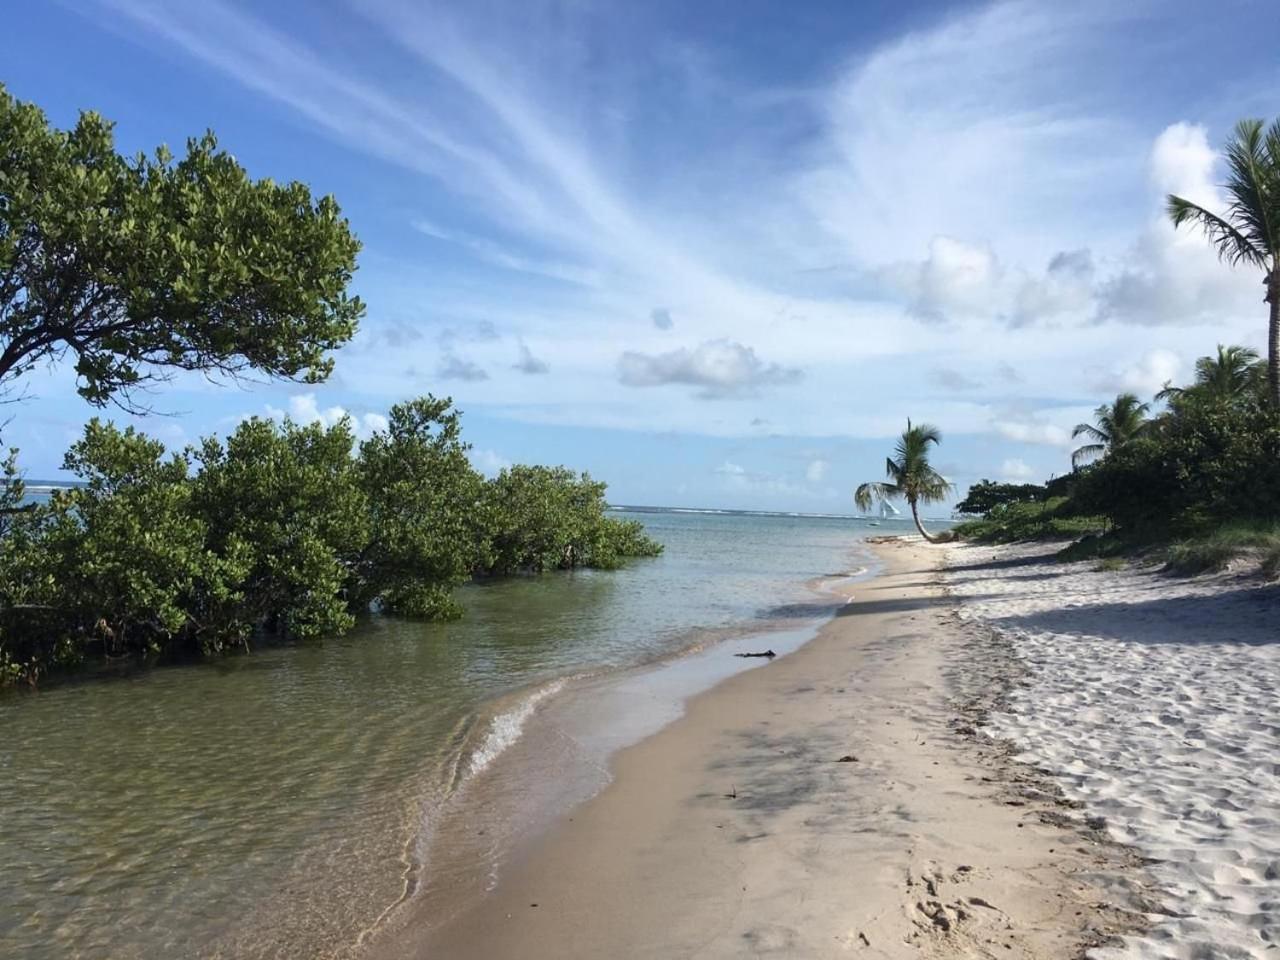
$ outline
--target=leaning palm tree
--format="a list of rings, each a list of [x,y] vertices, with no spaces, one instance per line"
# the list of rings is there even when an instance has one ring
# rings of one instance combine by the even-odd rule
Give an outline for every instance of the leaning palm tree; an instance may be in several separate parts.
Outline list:
[[[1072,468],[1078,468],[1083,464],[1103,456],[1108,452],[1141,434],[1147,426],[1146,416],[1150,404],[1140,402],[1133,393],[1121,393],[1112,404],[1105,403],[1096,408],[1094,415],[1094,423],[1080,423],[1072,430],[1072,439],[1083,436],[1092,441],[1072,451]]]
[[[1280,408],[1280,119],[1264,132],[1262,120],[1251,119],[1239,121],[1225,151],[1230,176],[1224,187],[1230,197],[1225,215],[1216,214],[1195,203],[1172,194],[1168,196],[1167,211],[1176,228],[1189,221],[1202,228],[1222,259],[1232,265],[1245,263],[1263,270],[1266,289],[1264,300],[1269,304],[1268,386],[1271,403]]]
[[[1200,398],[1215,402],[1230,402],[1261,394],[1262,365],[1257,352],[1250,348],[1239,346],[1225,346],[1219,343],[1216,356],[1203,356],[1196,361],[1194,383],[1189,387],[1167,386],[1156,395],[1156,399],[1173,401],[1175,405],[1182,400]]]
[[[921,535],[929,542],[939,542],[923,528],[918,511],[918,505],[945,501],[953,485],[932,467],[929,461],[929,446],[940,443],[940,431],[934,426],[923,424],[914,426],[908,419],[907,427],[896,444],[893,457],[886,458],[886,475],[889,482],[870,482],[861,484],[855,491],[854,500],[859,509],[867,511],[876,503],[903,497],[909,504],[914,522]]]

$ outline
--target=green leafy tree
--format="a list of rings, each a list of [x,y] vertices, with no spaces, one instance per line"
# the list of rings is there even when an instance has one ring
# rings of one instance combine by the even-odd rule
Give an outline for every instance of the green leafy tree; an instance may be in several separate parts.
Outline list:
[[[1072,438],[1084,437],[1090,441],[1072,452],[1072,465],[1077,468],[1103,456],[1140,435],[1146,430],[1149,422],[1146,417],[1150,405],[1142,402],[1132,393],[1121,393],[1112,404],[1105,403],[1096,408],[1094,414],[1094,423],[1080,423],[1072,430]]]
[[[919,515],[919,505],[945,501],[952,489],[952,484],[932,467],[929,460],[930,447],[938,445],[941,439],[940,431],[936,427],[926,424],[914,425],[908,420],[906,429],[897,442],[893,456],[886,459],[886,476],[889,482],[870,482],[861,484],[855,491],[854,500],[859,509],[867,512],[875,503],[898,498],[905,499],[909,506],[917,529],[928,542],[939,542],[923,528]]]
[[[310,639],[347,630],[355,622],[345,596],[352,564],[370,540],[367,500],[361,489],[352,452],[354,439],[347,419],[331,427],[251,418],[241,423],[225,442],[207,438],[193,455],[201,467],[192,491],[192,510],[206,524],[208,549],[218,556],[233,557],[247,553],[253,559],[240,589],[221,597],[208,597],[196,616],[219,643],[244,642],[259,625],[287,637]]]
[[[1268,368],[1269,395],[1273,405],[1280,407],[1280,119],[1264,130],[1263,120],[1249,119],[1239,122],[1225,149],[1229,177],[1224,187],[1229,198],[1226,214],[1214,213],[1191,201],[1175,195],[1168,195],[1167,203],[1168,214],[1176,228],[1188,222],[1202,228],[1222,259],[1231,265],[1246,264],[1262,270],[1266,289],[1264,300],[1269,305]]]
[[[387,610],[416,617],[445,618],[461,613],[450,594],[486,562],[487,528],[483,478],[471,467],[460,433],[459,413],[451,408],[451,401],[428,396],[392,407],[388,427],[361,445],[357,467],[358,482],[368,503],[371,536],[353,565],[349,600],[354,608],[365,609],[374,601]]]
[[[645,536],[639,524],[606,517],[605,484],[562,467],[516,466],[502,471],[486,488],[492,526],[487,573],[505,574],[585,567],[615,568],[627,557],[657,555],[662,547]]]
[[[1033,502],[1045,500],[1047,493],[1046,486],[1039,484],[1020,484],[1002,483],[983,479],[970,486],[964,499],[957,503],[955,509],[957,513],[968,515],[986,516],[1013,503]]]
[[[245,574],[244,556],[221,557],[205,551],[206,526],[192,514],[188,458],[184,455],[164,456],[164,445],[131,429],[122,430],[94,419],[66,455],[63,466],[83,481],[83,485],[54,492],[49,502],[25,514],[5,539],[0,575],[5,630],[0,657],[22,665],[29,680],[51,665],[71,665],[95,650],[108,660],[133,655],[155,656],[175,652],[196,637],[192,613],[203,594],[228,589]]]
[[[1165,400],[1176,406],[1188,402],[1206,401],[1213,403],[1230,403],[1250,400],[1264,394],[1265,367],[1260,361],[1257,352],[1250,348],[1239,346],[1225,346],[1219,343],[1215,356],[1200,357],[1196,362],[1194,383],[1187,387],[1167,386],[1157,394],[1157,400]]]
[[[1280,421],[1269,404],[1187,404],[1166,420],[1163,430],[1147,433],[1114,450],[1106,459],[1079,476],[1074,498],[1081,509],[1107,516],[1124,534],[1147,539],[1196,533],[1238,518],[1255,524],[1280,521]]]
[[[179,369],[234,376],[249,369],[270,376],[320,381],[332,371],[329,351],[350,340],[364,307],[347,293],[359,246],[331,196],[314,202],[305,184],[252,180],[230,154],[219,151],[212,133],[188,142],[186,155],[176,162],[163,146],[152,156],[123,157],[114,151],[112,125],[93,112],[83,113],[71,131],[54,130],[38,107],[17,101],[0,85],[0,390],[7,389],[35,365],[67,357],[73,362],[80,394],[96,406],[112,401],[136,409],[133,390]]]

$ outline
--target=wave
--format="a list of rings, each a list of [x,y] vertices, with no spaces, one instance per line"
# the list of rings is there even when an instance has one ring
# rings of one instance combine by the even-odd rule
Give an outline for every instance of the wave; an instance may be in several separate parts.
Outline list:
[[[491,721],[489,730],[481,744],[470,757],[466,778],[472,778],[484,770],[507,749],[518,741],[527,722],[541,702],[560,691],[569,678],[559,678],[535,690],[526,696],[510,710],[496,715]]]

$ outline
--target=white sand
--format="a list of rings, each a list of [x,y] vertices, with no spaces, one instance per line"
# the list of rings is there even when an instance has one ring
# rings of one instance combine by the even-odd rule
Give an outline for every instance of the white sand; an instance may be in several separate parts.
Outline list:
[[[1013,690],[1007,711],[992,715],[987,732],[1015,742],[1021,759],[1052,774],[1068,797],[1083,803],[1082,816],[1104,818],[1110,835],[1153,860],[1151,875],[1167,913],[1153,915],[1149,934],[1091,954],[1099,958],[1248,958],[1280,960],[1280,588],[1266,585],[1248,572],[1175,580],[1152,569],[1097,572],[1092,563],[1060,564],[1048,558],[1054,548],[993,548],[965,545],[948,548],[947,581],[960,603],[961,618],[987,623],[1009,639],[1027,667],[1026,683]]]

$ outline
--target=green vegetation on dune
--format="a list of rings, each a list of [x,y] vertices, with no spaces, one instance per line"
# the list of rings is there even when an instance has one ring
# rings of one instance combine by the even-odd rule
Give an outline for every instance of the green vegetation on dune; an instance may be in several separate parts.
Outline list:
[[[1073,539],[1102,529],[1106,523],[1102,517],[1088,514],[1080,514],[1071,498],[1064,496],[1051,496],[1043,499],[1007,503],[994,508],[982,517],[964,521],[954,527],[953,532],[962,539],[993,543],[1004,543],[1031,540]]]
[[[976,483],[958,510],[981,515],[954,528],[960,537],[996,542],[1071,537],[1074,541],[1059,553],[1063,560],[1098,559],[1101,566],[1114,566],[1124,554],[1143,554],[1162,561],[1169,572],[1190,573],[1221,569],[1240,556],[1255,557],[1268,577],[1280,574],[1280,119],[1267,128],[1258,119],[1240,122],[1224,150],[1229,176],[1222,189],[1230,202],[1221,216],[1177,195],[1167,197],[1167,212],[1175,227],[1198,225],[1225,262],[1261,269],[1269,308],[1267,361],[1250,348],[1218,344],[1216,354],[1198,359],[1193,383],[1183,386],[1166,384],[1153,400],[1165,408],[1152,417],[1152,405],[1127,392],[1097,407],[1093,423],[1078,424],[1072,435],[1088,441],[1072,453],[1073,473],[1046,486]]]

